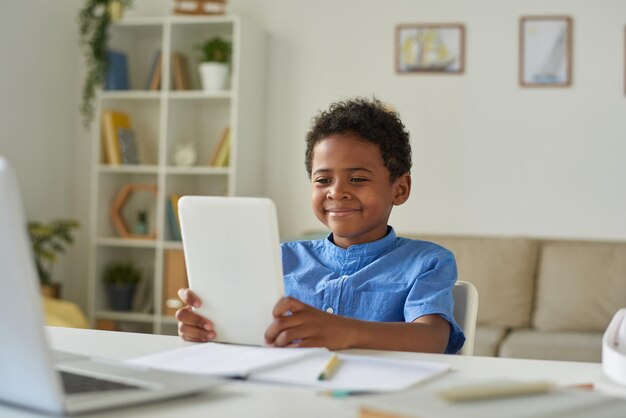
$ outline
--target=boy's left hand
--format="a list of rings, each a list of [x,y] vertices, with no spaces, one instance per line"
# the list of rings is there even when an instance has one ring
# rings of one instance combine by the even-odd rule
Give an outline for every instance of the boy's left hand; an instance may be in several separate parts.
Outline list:
[[[273,312],[274,320],[265,333],[266,344],[277,347],[326,347],[331,350],[335,350],[349,348],[352,332],[350,324],[351,319],[330,314],[315,308],[291,297],[285,297],[280,299],[274,307]]]

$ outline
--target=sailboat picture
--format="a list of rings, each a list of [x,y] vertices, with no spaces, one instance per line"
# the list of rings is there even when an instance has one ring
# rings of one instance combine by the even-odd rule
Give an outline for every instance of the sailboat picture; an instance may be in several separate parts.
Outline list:
[[[464,69],[464,26],[456,24],[439,24],[435,25],[421,24],[413,25],[398,25],[396,29],[396,70],[400,73],[423,72],[456,73],[462,73]]]
[[[520,85],[525,86],[571,86],[571,17],[522,17],[520,23]]]

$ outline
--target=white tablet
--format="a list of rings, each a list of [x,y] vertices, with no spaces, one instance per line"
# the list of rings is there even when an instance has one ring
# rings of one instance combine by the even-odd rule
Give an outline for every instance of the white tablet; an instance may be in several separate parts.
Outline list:
[[[202,299],[202,305],[197,312],[213,321],[219,342],[260,345],[265,344],[264,333],[273,320],[272,308],[284,293],[282,266],[276,210],[272,200],[265,198],[185,196],[178,201],[179,213],[189,286]]]

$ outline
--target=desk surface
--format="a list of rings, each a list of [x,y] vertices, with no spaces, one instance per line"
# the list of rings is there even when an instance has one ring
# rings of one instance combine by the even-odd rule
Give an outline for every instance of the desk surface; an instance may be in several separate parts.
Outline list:
[[[314,390],[232,380],[217,391],[196,396],[143,406],[139,406],[98,414],[89,414],[90,417],[104,416],[163,417],[167,416],[204,417],[210,416],[225,417],[354,417],[358,416],[358,403],[375,395],[361,396],[343,399],[333,399],[318,394]],[[603,374],[601,364],[597,363],[568,362],[445,355],[358,350],[348,350],[353,354],[363,354],[411,360],[446,362],[452,365],[452,371],[429,382],[413,387],[408,391],[419,391],[425,387],[445,387],[470,378],[513,378],[521,380],[549,380],[562,385],[589,383],[604,385],[611,384]],[[143,334],[47,327],[47,332],[52,348],[85,355],[107,357],[121,360],[189,345],[177,337]],[[0,406],[0,416],[10,412],[10,416],[31,416],[31,414]]]

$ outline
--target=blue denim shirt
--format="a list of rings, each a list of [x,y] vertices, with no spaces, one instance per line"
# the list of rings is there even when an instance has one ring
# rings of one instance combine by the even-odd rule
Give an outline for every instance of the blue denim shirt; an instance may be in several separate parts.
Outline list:
[[[433,243],[397,237],[393,229],[389,227],[388,235],[378,241],[351,246],[345,250],[332,243],[332,235],[320,240],[287,242],[281,245],[285,288],[285,294],[319,309],[343,316],[370,321],[393,322],[411,322],[423,315],[437,314],[450,323],[451,327],[446,353],[456,353],[463,345],[465,337],[453,317],[454,302],[452,289],[457,279],[457,271],[454,256],[450,251]]]

